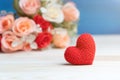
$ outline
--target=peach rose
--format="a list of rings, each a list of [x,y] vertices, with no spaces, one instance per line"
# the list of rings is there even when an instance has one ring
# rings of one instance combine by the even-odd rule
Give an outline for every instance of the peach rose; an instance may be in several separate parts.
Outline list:
[[[13,32],[18,36],[25,36],[33,32],[36,25],[34,21],[33,20],[26,17],[21,17],[17,19],[16,19],[14,24],[12,28]]]
[[[54,28],[53,37],[53,43],[55,47],[60,48],[64,48],[68,46],[70,41],[70,39],[68,35],[66,30],[61,28],[56,28],[55,30]]]
[[[32,15],[37,13],[41,5],[40,0],[19,0],[19,5],[21,9],[25,14]]]
[[[7,31],[4,33],[3,33],[2,37],[3,36],[1,40],[1,46],[2,44],[1,49],[3,52],[13,52],[19,50],[21,50],[23,48],[23,44],[21,42],[20,44],[20,39],[16,37],[16,36],[13,32],[9,31]]]
[[[13,25],[14,19],[13,15],[8,15],[0,17],[0,34],[1,34],[6,31],[10,29],[11,29],[12,25]]]
[[[79,10],[75,7],[74,3],[70,2],[66,3],[63,7],[63,9],[62,9],[65,17],[65,21],[74,21],[78,20],[80,14]]]

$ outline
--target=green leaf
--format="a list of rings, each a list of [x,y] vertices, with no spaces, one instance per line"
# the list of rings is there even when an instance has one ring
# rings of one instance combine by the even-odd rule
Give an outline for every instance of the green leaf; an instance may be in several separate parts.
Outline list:
[[[18,14],[18,15],[23,16],[25,15],[19,6],[19,0],[14,0],[14,7],[16,11]]]

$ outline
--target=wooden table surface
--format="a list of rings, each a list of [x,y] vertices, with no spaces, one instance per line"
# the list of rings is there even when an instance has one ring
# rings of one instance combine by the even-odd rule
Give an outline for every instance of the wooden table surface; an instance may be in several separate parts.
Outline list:
[[[77,66],[71,65],[66,62],[64,58],[64,53],[65,49],[49,49],[41,51],[22,52],[19,52],[11,54],[5,54],[1,53],[0,56],[0,80],[120,80],[120,44],[120,35],[94,35],[94,37],[96,44],[97,49],[95,58],[94,63],[93,65],[85,65]]]

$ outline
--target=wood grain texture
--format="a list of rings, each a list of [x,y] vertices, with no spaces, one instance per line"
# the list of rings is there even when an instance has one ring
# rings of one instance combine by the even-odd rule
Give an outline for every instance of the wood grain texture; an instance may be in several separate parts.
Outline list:
[[[68,64],[65,60],[64,57],[64,53],[65,49],[49,49],[41,51],[22,52],[20,52],[9,54],[5,54],[1,53],[0,56],[0,80],[120,80],[119,73],[120,75],[120,52],[119,48],[120,48],[119,42],[120,36],[118,35],[103,35],[105,36],[97,35],[94,36],[97,45],[97,49],[95,59],[93,65],[81,65],[77,66]],[[112,46],[109,46],[110,45]]]

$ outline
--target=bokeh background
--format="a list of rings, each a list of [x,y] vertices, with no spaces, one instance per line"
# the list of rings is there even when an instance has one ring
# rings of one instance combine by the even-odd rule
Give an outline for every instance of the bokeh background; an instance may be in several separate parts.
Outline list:
[[[120,0],[70,0],[73,1],[77,4],[76,5],[80,11],[81,12],[80,19],[78,27],[78,34],[84,33],[87,32],[93,34],[120,34]],[[10,1],[5,0],[1,0],[0,3],[0,10],[12,11],[15,12],[14,8],[13,7],[13,0],[8,0]]]

